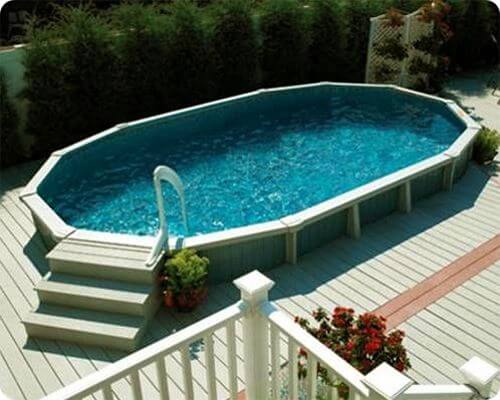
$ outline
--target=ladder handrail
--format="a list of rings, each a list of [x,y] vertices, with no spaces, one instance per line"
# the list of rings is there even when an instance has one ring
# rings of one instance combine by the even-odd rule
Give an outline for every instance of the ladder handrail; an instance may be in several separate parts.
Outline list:
[[[162,189],[161,187],[162,181],[166,181],[170,183],[176,191],[180,199],[182,216],[185,229],[187,234],[189,230],[185,203],[184,186],[178,174],[171,168],[164,165],[160,165],[155,168],[153,175],[153,180],[156,196],[157,205],[159,216],[160,228],[153,247],[146,262],[147,267],[153,265],[166,244],[167,249],[169,236],[168,233],[168,224],[166,216]]]

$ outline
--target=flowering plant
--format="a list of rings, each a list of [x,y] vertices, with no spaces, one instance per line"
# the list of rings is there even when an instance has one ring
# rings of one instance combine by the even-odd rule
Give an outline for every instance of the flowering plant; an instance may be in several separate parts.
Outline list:
[[[328,314],[325,309],[320,308],[312,313],[314,320],[318,323],[313,326],[308,319],[296,317],[295,321],[321,342],[348,362],[362,373],[367,374],[381,363],[385,362],[402,372],[410,368],[410,363],[405,349],[402,343],[404,336],[404,332],[400,330],[394,330],[387,334],[386,318],[369,313],[360,314],[356,316],[352,308],[336,307],[332,314]],[[299,355],[299,377],[305,377],[306,373],[305,360],[307,356],[307,350],[301,349]],[[329,380],[327,370],[318,364],[318,374],[328,385],[336,385]]]

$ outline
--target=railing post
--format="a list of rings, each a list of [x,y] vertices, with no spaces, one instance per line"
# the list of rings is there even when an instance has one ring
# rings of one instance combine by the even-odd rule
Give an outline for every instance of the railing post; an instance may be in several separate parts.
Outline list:
[[[242,320],[243,328],[244,358],[244,362],[246,389],[246,400],[260,400],[269,398],[268,349],[268,321],[259,311],[259,306],[264,302],[268,300],[268,292],[274,286],[274,282],[258,271],[256,270],[239,278],[234,281],[235,286],[241,291],[241,298],[247,307],[246,313]]]
[[[488,398],[492,395],[491,390],[493,380],[500,374],[500,369],[475,356],[473,357],[460,368],[460,370],[464,377],[467,384],[471,386],[478,391],[483,398]]]
[[[369,399],[377,399],[392,400],[396,399],[406,391],[409,387],[413,385],[413,381],[409,378],[388,364],[384,362],[365,376],[364,383],[371,389]]]

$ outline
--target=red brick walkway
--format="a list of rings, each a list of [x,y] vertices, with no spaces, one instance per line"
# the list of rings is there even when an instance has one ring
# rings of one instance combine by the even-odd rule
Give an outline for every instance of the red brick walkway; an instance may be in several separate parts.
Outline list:
[[[385,316],[388,319],[387,324],[389,329],[396,327],[414,315],[439,299],[500,259],[500,234],[491,239],[467,254],[448,265],[438,272],[429,277],[420,283],[384,304],[372,312]]]

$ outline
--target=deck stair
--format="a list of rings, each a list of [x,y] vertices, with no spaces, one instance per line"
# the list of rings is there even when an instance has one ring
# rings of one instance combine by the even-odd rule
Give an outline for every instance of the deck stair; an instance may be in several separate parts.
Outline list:
[[[139,346],[149,321],[154,315],[158,307],[159,299],[156,281],[158,266],[148,268],[144,265],[151,248],[129,245],[105,244],[75,239],[70,237],[58,243],[46,256],[51,270],[35,287],[40,304],[23,319],[23,323],[29,336],[43,338],[69,341],[87,345],[96,345],[128,351],[133,351]]]

